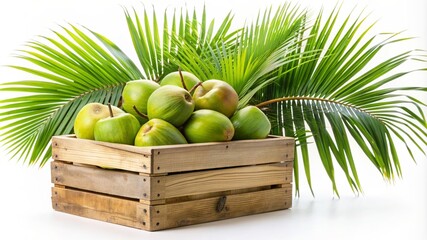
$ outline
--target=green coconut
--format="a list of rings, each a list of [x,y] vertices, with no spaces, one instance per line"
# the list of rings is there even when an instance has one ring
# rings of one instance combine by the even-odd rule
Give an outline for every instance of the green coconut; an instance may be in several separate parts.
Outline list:
[[[99,103],[88,103],[80,109],[75,119],[74,124],[74,131],[77,138],[94,140],[95,139],[94,135],[94,131],[95,125],[99,120],[106,118],[110,116],[109,107],[106,105]],[[111,106],[114,115],[116,115],[125,112],[115,106]]]
[[[228,117],[232,116],[236,110],[238,105],[239,99],[238,95],[231,85],[223,81],[219,80],[212,79],[203,82],[202,84],[195,89],[193,96],[195,103],[195,110],[204,109],[209,109],[217,111],[223,114]]]
[[[178,127],[184,124],[190,116],[194,110],[195,105],[191,95],[185,89],[175,86],[171,86],[163,86],[158,89],[152,93],[148,100],[147,107],[147,113],[149,119],[161,119],[166,121],[177,127]]]
[[[154,91],[158,89],[160,86],[159,84],[153,81],[149,80],[134,80],[126,83],[122,93],[122,98],[123,102],[122,106],[125,111],[135,116],[139,121],[142,124],[148,121],[148,119],[140,116],[138,112],[134,109],[136,108],[139,112],[143,114],[147,114],[147,105],[148,99]]]
[[[133,145],[135,137],[140,128],[140,124],[136,117],[128,113],[120,113],[115,116],[110,106],[110,116],[106,118],[101,119],[95,124],[94,133],[95,140],[99,141],[124,144]]]
[[[229,118],[228,118],[223,114],[213,110],[203,109],[194,112],[184,126],[183,132],[188,142],[193,143],[213,142],[217,142],[230,141],[234,134],[234,128]]]
[[[271,129],[271,124],[267,116],[258,108],[254,106],[248,106],[239,110],[232,116],[231,121],[234,127],[235,131],[234,135],[233,140],[254,139],[262,139],[267,137]]]
[[[161,86],[172,85],[184,88],[182,82],[181,77],[179,71],[175,71],[177,72],[172,72],[168,74],[161,80],[160,84]],[[192,89],[195,85],[199,83],[200,81],[195,75],[189,72],[183,71],[181,71],[182,77],[183,77],[184,83],[187,89],[188,90]]]
[[[182,144],[186,144],[187,142],[185,138],[182,134],[176,127],[169,123],[163,120],[159,119],[151,119],[141,127],[135,138],[135,146],[156,146],[165,145]]]

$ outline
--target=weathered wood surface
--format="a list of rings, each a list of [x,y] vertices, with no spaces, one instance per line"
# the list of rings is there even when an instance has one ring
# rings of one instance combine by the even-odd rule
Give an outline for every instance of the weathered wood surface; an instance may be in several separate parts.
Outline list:
[[[153,149],[153,164],[152,168],[154,173],[163,173],[185,171],[191,171],[205,169],[210,169],[237,166],[282,162],[285,161],[292,161],[294,157],[294,140],[287,138],[269,138],[260,140],[250,140],[234,141],[222,143],[206,143],[198,144],[178,145],[172,148]]]
[[[289,208],[292,204],[291,187],[291,183],[284,186],[284,187],[261,191],[230,195],[226,196],[223,206],[218,212],[218,205],[219,197],[210,198],[191,201],[153,206],[130,200],[88,192],[72,189],[52,187],[52,203],[55,210],[80,216],[151,231],[177,227],[181,226],[213,221],[272,211]]]
[[[86,190],[124,197],[137,199],[145,197],[150,198],[150,177],[144,176],[130,172],[122,171],[110,170],[82,165],[77,165],[69,164],[59,161],[53,161],[51,164],[51,181],[55,184]]]
[[[69,162],[93,165],[138,172],[150,172],[151,153],[149,150],[132,146],[88,140],[76,138],[71,135],[67,136],[54,136],[52,139],[52,156],[54,160],[59,160]]]
[[[191,172],[161,176],[151,176],[144,174],[137,174],[130,172],[105,169],[83,165],[75,165],[57,161],[51,162],[51,179],[52,183],[69,187],[112,195],[141,200],[152,205],[166,202],[158,200],[226,191],[230,190],[250,188],[289,183],[292,181],[292,167],[291,163],[285,163],[258,165]]]
[[[126,145],[101,142],[89,140],[77,139],[71,135],[67,136],[55,136],[52,140],[52,145],[53,159],[58,160],[106,167],[151,174],[158,174],[187,171],[249,165],[292,161],[294,157],[294,138],[274,137],[258,140],[248,140],[225,142],[174,145],[150,147],[138,147]]]
[[[138,221],[138,216],[142,216],[137,211],[137,202],[129,200],[98,194],[83,191],[64,188],[52,187],[52,205],[55,210],[75,215],[94,219],[121,225],[137,228],[141,228],[141,221]]]
[[[255,214],[290,208],[292,202],[291,189],[291,185],[289,184],[284,187],[261,191],[238,194],[230,195],[226,196],[226,200],[223,210],[220,212],[217,211],[218,197],[197,200],[193,201],[162,205],[155,206],[151,206],[152,212],[157,210],[164,215],[158,217],[159,220],[152,218],[151,226],[153,227],[149,230],[157,230],[201,223]]]
[[[253,166],[228,168],[215,170],[191,172],[192,173],[170,175],[156,178],[164,181],[165,198],[169,198],[193,195],[237,189],[240,189],[279,184],[290,183],[292,179],[292,167],[281,164],[268,164],[264,165],[257,165]]]

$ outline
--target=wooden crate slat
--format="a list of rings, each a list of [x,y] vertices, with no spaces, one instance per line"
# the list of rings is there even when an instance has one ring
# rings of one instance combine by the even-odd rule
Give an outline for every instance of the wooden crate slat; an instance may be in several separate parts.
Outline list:
[[[219,213],[216,208],[219,197],[184,202],[153,206],[129,200],[88,192],[63,188],[52,188],[52,203],[55,210],[98,220],[152,231],[225,219],[272,211],[289,208],[292,202],[291,189],[291,184],[287,184],[285,187],[255,192],[231,195],[227,196],[223,210]]]
[[[115,144],[103,142],[81,139],[77,139],[71,135],[69,136],[56,136],[52,138],[52,155],[54,160],[60,160],[68,162],[72,162],[113,168],[139,172],[150,172],[151,160],[151,153],[148,149],[120,144]]]
[[[198,200],[164,205],[152,206],[152,212],[157,211],[165,216],[157,218],[152,218],[151,230],[158,230],[183,226],[226,219],[261,213],[273,211],[282,209],[286,209],[290,207],[292,203],[291,184],[287,184],[285,187],[267,190],[226,196],[226,200],[224,209],[218,213],[216,209],[219,197]],[[166,222],[161,222],[162,220]]]
[[[52,183],[75,188],[119,196],[138,199],[143,198],[150,198],[150,177],[144,176],[129,172],[102,169],[98,168],[81,165],[82,166],[64,163],[59,161],[53,161],[51,164],[51,179]]]
[[[197,170],[249,165],[270,163],[286,161],[292,161],[294,157],[294,139],[288,138],[269,138],[261,140],[247,140],[216,143],[177,145],[172,148],[153,148],[153,165],[152,167],[153,173],[162,173]]]
[[[138,220],[143,216],[138,211],[138,202],[129,200],[92,193],[76,190],[53,187],[52,190],[52,204],[54,209],[58,211],[80,216],[112,223],[137,228],[143,228],[142,221]]]
[[[170,198],[193,195],[237,189],[248,188],[278,184],[290,183],[292,180],[292,168],[286,164],[267,164],[265,165],[259,165],[244,167],[236,167],[223,169],[204,171],[191,172],[182,174],[171,175],[155,178],[153,180],[159,179],[160,181],[164,181],[164,193],[166,198]]]
[[[82,139],[78,139],[71,135],[65,136],[53,137],[52,144],[53,159],[71,162],[101,166],[151,174],[163,174],[167,173],[208,169],[280,162],[287,161],[292,161],[294,157],[294,138],[275,137],[259,140],[249,140],[194,144],[189,144],[147,147],[138,147],[120,144],[115,144]]]
[[[52,183],[79,189],[108,194],[129,198],[140,199],[145,202],[155,202],[161,199],[204,194],[205,193],[212,193],[230,190],[288,183],[292,182],[292,167],[291,163],[287,163],[259,165],[192,172],[162,176],[139,175],[131,172],[109,170],[83,165],[75,165],[54,160],[51,164],[51,179]]]

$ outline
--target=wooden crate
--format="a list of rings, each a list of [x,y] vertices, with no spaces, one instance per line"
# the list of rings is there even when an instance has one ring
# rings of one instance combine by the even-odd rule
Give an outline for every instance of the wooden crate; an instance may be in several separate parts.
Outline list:
[[[146,147],[139,147],[78,139],[71,135],[53,137],[52,142],[53,160],[51,164],[52,196],[52,205],[55,210],[72,214],[151,231],[176,227],[289,208],[292,203],[292,166],[294,154],[294,142],[293,138],[271,137],[261,140],[248,140],[227,142]]]

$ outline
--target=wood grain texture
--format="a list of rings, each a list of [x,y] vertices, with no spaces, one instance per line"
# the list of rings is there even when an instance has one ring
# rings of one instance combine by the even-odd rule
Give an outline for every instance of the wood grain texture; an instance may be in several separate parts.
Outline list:
[[[199,171],[181,174],[170,175],[159,178],[160,180],[165,182],[165,188],[164,193],[166,198],[170,198],[210,193],[238,189],[251,188],[261,186],[290,183],[292,180],[292,168],[284,164],[267,164],[265,165],[259,165],[243,167],[237,167],[204,171]]]
[[[89,140],[78,139],[71,135],[63,136],[53,137],[52,142],[53,159],[57,160],[73,162],[93,165],[151,174],[161,174],[177,172],[227,167],[292,161],[294,157],[294,139],[285,137],[272,137],[264,139],[254,140],[246,140],[226,142],[219,142],[192,144],[173,145],[149,147],[138,147],[120,144],[108,143]]]
[[[163,148],[153,149],[153,164],[152,168],[154,173],[161,173],[200,170],[203,169],[211,169],[236,166],[240,166],[280,162],[287,161],[292,161],[294,157],[294,139],[290,138],[269,138],[258,140],[246,140],[216,143],[189,144],[180,146],[178,145],[172,148]]]
[[[107,222],[127,226],[137,228],[143,228],[142,221],[138,220],[144,215],[138,212],[138,202],[87,192],[63,188],[58,188],[54,187],[52,190],[52,205],[55,210],[83,217],[90,218]]]
[[[76,165],[54,160],[51,164],[51,182],[57,185],[65,186],[95,192],[140,200],[141,202],[153,205],[164,204],[167,199],[193,196],[206,194],[215,195],[215,193],[233,190],[290,183],[292,180],[292,166],[290,162],[283,163],[248,166],[180,173],[162,176],[152,176],[145,174],[136,174],[132,172],[104,169],[82,164]]]
[[[150,172],[151,160],[151,153],[149,149],[140,148],[133,146],[95,141],[76,138],[72,136],[54,136],[52,139],[52,156],[54,160],[58,160],[92,165],[138,172]]]
[[[284,187],[267,190],[231,195],[227,196],[223,210],[219,213],[216,208],[219,197],[184,202],[152,206],[138,202],[100,194],[65,188],[52,187],[52,205],[55,210],[80,216],[136,228],[152,231],[219,220],[255,214],[289,208],[292,202],[291,189],[291,183]]]
[[[150,224],[154,227],[149,230],[157,230],[195,224],[220,220],[255,214],[290,208],[292,203],[291,186],[289,183],[286,187],[273,189],[262,191],[245,193],[226,196],[225,209],[218,213],[216,209],[219,199],[218,197],[178,203],[156,206],[152,206],[155,208],[157,207],[161,213],[166,214],[166,219],[162,218],[158,219],[159,225],[157,222]]]
[[[130,172],[110,170],[82,165],[77,165],[69,164],[58,161],[53,161],[51,164],[51,179],[52,183],[66,186],[96,192],[136,199],[151,199],[150,182],[150,177],[137,174]]]

